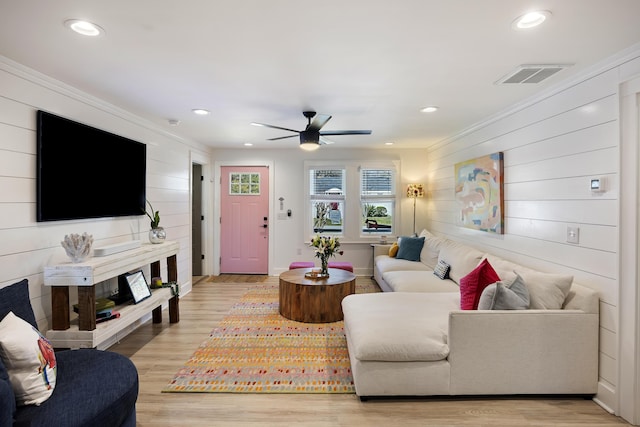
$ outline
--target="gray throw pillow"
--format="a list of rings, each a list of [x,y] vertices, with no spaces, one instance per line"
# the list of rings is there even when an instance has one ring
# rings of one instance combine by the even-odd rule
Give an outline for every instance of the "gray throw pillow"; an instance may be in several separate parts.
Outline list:
[[[508,284],[504,282],[500,281],[490,285],[485,288],[481,295],[478,306],[478,310],[517,310],[528,309],[530,304],[529,293],[528,289],[521,276],[516,273],[516,277],[512,283]]]

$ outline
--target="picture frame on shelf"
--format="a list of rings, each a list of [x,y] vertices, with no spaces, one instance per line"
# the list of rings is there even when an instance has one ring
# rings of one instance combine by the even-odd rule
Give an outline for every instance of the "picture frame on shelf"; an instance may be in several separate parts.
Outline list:
[[[150,297],[151,297],[151,291],[142,270],[139,270],[134,272],[126,274],[125,278],[131,292],[135,305],[142,301]]]

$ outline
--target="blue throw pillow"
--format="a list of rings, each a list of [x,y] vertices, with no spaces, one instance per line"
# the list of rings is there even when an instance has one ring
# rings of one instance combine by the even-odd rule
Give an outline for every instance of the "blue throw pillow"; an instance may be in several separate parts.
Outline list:
[[[29,323],[37,329],[37,325],[34,313],[30,301],[28,279],[24,279],[21,281],[0,289],[0,322],[11,310],[15,315]]]
[[[397,253],[396,258],[401,259],[412,261],[420,261],[420,254],[424,243],[425,237],[406,237],[402,236],[400,240],[399,248]]]

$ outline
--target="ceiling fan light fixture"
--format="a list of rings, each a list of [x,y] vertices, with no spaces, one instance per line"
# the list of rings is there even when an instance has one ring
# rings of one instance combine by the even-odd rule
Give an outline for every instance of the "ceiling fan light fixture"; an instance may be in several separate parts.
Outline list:
[[[318,149],[320,145],[319,140],[320,136],[318,131],[305,130],[300,132],[300,148],[306,151],[313,151]]]
[[[317,150],[320,146],[319,143],[310,141],[306,141],[308,142],[301,142],[300,144],[300,148],[306,151],[313,151]]]

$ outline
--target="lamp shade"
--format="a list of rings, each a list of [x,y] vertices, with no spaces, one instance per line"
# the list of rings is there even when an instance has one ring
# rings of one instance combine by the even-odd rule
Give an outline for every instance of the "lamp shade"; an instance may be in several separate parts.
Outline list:
[[[407,197],[412,198],[420,198],[424,197],[424,185],[422,184],[409,184],[407,188]]]

